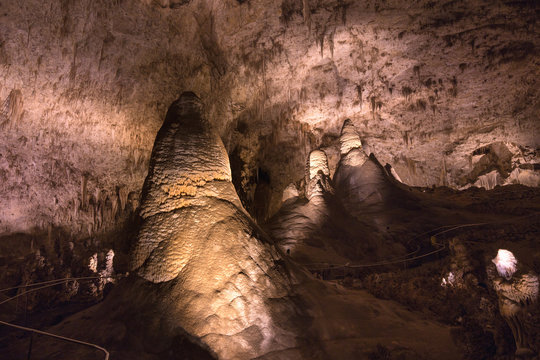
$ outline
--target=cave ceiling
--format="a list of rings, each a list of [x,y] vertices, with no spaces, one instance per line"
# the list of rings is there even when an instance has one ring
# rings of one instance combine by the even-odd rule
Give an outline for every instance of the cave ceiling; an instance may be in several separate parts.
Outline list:
[[[0,191],[0,232],[24,231],[51,223],[66,226],[77,233],[88,228],[80,212],[82,186],[96,202],[114,193],[139,193],[147,170],[153,142],[169,104],[187,89],[201,96],[208,118],[218,131],[230,156],[235,183],[243,201],[254,202],[253,180],[263,173],[272,187],[265,199],[270,213],[278,209],[285,187],[304,178],[304,163],[311,149],[325,149],[332,173],[339,158],[339,133],[344,120],[349,118],[360,133],[364,148],[384,163],[390,163],[403,182],[416,186],[448,185],[457,189],[479,183],[488,186],[512,182],[538,186],[539,107],[538,4],[534,1],[409,1],[237,0],[41,1],[2,1],[0,5]]]

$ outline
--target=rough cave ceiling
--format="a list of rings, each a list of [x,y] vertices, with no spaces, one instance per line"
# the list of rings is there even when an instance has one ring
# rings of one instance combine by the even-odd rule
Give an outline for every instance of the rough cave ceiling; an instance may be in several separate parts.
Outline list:
[[[343,119],[350,118],[361,134],[365,149],[384,163],[390,163],[405,183],[417,186],[448,185],[458,188],[476,183],[491,186],[512,181],[538,186],[539,107],[538,4],[534,1],[350,1],[346,0],[152,1],[27,1],[2,1],[0,7],[0,124],[2,128],[0,146],[0,232],[27,231],[34,227],[45,228],[48,223],[65,226],[72,232],[93,232],[97,226],[95,213],[82,210],[119,198],[121,206],[136,199],[146,173],[151,147],[168,105],[185,89],[199,94],[229,153],[236,187],[248,208],[259,197],[265,204],[261,218],[277,210],[287,184],[302,182],[305,160],[312,149],[321,148],[327,152],[332,173],[339,158],[338,136]],[[258,194],[255,188],[261,177],[268,184],[264,194]]]

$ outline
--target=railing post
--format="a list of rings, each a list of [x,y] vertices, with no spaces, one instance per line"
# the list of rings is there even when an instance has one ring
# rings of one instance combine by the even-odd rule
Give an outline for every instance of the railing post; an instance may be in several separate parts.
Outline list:
[[[25,298],[24,318],[24,326],[27,326],[28,324],[27,318],[28,300],[28,293],[26,293]],[[27,360],[30,360],[31,356],[32,347],[33,337],[33,333],[30,334],[30,339],[27,357]]]
[[[33,332],[31,332],[29,345],[27,357],[27,360],[30,360],[31,359],[31,355],[33,342],[33,334],[34,336]]]

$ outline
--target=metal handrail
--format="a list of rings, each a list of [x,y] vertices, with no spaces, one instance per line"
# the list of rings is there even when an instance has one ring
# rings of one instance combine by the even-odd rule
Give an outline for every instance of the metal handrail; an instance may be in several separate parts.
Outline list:
[[[18,325],[13,324],[6,322],[0,320],[0,324],[8,326],[22,330],[31,332],[51,337],[70,342],[94,348],[101,351],[105,354],[105,360],[109,360],[110,353],[104,348],[98,345],[78,340],[54,334],[39,330]]]
[[[0,289],[0,292],[2,292],[20,288],[32,287],[34,286],[46,284],[57,283],[59,284],[65,281],[76,280],[88,280],[93,279],[108,278],[112,278],[116,276],[93,276],[91,277],[77,277],[73,278],[71,277],[51,280],[40,282],[28,284],[16,286],[8,288]]]
[[[55,286],[71,280],[88,280],[106,278],[114,278],[114,276],[96,276],[92,277],[88,277],[68,278],[53,280],[18,286],[0,290],[0,292],[10,290],[35,286],[45,284],[45,285],[22,292],[1,302],[0,305],[4,304],[21,296],[26,295],[31,292],[37,291],[46,288]],[[0,324],[18,329],[51,337],[81,345],[91,347],[103,352],[105,355],[105,360],[109,360],[110,353],[104,348],[96,344],[91,343],[55,334],[40,330],[18,325],[3,321],[0,320]]]
[[[333,270],[341,268],[360,268],[373,267],[385,265],[389,265],[402,263],[406,263],[409,261],[415,260],[429,256],[438,253],[442,251],[446,248],[445,244],[441,244],[435,243],[439,248],[433,251],[420,255],[397,260],[382,261],[374,263],[364,264],[337,264],[319,263],[315,263],[301,264],[311,270]],[[441,234],[449,232],[463,227],[482,226],[490,223],[473,223],[471,224],[463,224],[454,226],[448,229],[442,230],[430,236],[437,236]],[[430,233],[437,230],[449,227],[450,226],[442,226],[438,228],[424,233],[414,238],[416,239],[422,236]],[[315,265],[318,264],[322,264],[328,266],[325,268],[318,268],[310,269],[309,266],[311,265]]]

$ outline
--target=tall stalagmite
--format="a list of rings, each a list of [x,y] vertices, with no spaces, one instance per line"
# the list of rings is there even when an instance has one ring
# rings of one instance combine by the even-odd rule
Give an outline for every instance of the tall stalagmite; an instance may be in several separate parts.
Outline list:
[[[167,321],[171,327],[180,327],[200,340],[222,359],[254,358],[270,352],[296,346],[296,334],[291,325],[298,311],[291,299],[292,287],[290,275],[274,246],[257,231],[257,227],[242,207],[232,184],[228,157],[221,140],[201,114],[200,101],[193,93],[185,93],[170,107],[165,121],[157,136],[152,155],[149,172],[144,186],[141,207],[142,224],[133,256],[132,268],[143,278],[162,287],[163,297],[159,300],[166,312]]]
[[[353,124],[347,118],[343,125],[340,140],[340,146],[341,158],[333,178],[337,194],[340,198],[345,208],[355,217],[361,217],[362,213],[366,211],[366,206],[380,206],[386,203],[390,203],[400,192],[394,181],[373,155],[368,157],[364,150],[359,136]]]

